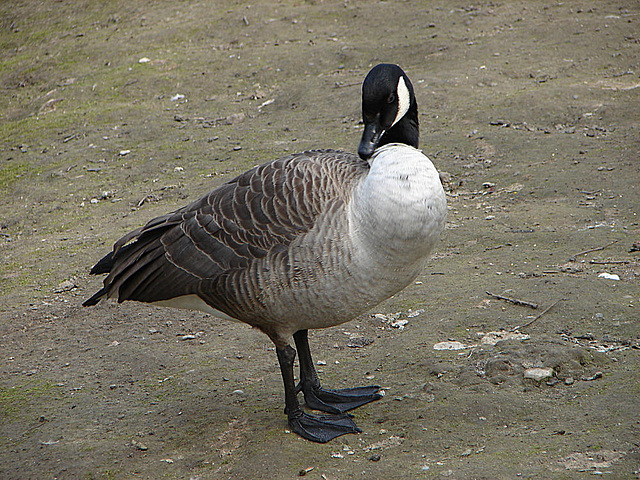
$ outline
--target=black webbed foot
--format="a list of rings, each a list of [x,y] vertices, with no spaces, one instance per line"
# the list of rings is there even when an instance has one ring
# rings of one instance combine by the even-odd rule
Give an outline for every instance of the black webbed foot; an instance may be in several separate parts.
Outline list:
[[[331,390],[322,388],[313,364],[309,347],[307,330],[300,330],[293,335],[299,353],[300,369],[300,382],[295,391],[303,391],[306,404],[309,408],[330,413],[343,413],[381,398],[380,387],[376,386],[361,387]]]
[[[330,413],[343,413],[379,399],[383,396],[379,392],[381,387],[375,386],[359,387],[334,390],[329,389],[325,389],[319,386],[308,386],[303,383],[302,388],[306,404],[309,408]]]
[[[311,441],[325,443],[341,435],[361,432],[350,415],[345,412],[381,398],[380,387],[374,386],[342,389],[336,390],[323,389],[320,385],[310,354],[306,330],[300,330],[293,335],[299,353],[301,377],[300,383],[295,386],[293,368],[296,351],[289,345],[276,349],[283,379],[285,394],[285,411],[291,431]],[[309,408],[330,413],[329,415],[317,415],[305,413],[300,407],[297,395],[301,390],[304,395],[306,403]]]
[[[308,440],[320,443],[325,443],[337,437],[345,434],[361,432],[349,414],[328,415],[314,415],[305,413],[300,409],[293,415],[289,416],[288,423],[292,431],[297,434]]]

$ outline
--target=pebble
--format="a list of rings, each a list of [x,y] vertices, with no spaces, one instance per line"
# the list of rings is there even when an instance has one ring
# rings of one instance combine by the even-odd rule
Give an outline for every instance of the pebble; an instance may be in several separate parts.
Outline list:
[[[437,343],[433,346],[434,350],[460,350],[465,349],[471,347],[469,346],[457,341],[446,341]]]
[[[481,337],[480,342],[486,345],[495,345],[499,342],[506,340],[527,340],[531,337],[527,334],[525,334],[514,332],[510,332],[503,330],[502,331],[480,332],[477,333],[477,336]]]
[[[581,377],[581,380],[584,381],[592,381],[597,379],[602,378],[603,374],[601,371],[596,371],[593,375],[588,377],[586,376]]]
[[[553,368],[529,368],[524,371],[524,378],[533,380],[537,382],[540,382],[547,379],[552,377],[554,373]]]
[[[412,318],[418,316],[426,311],[424,310],[426,309],[419,309],[415,311],[413,311],[407,314],[407,318]],[[416,284],[418,283],[417,281]]]
[[[58,285],[54,291],[54,293],[60,293],[69,291],[77,287],[77,286],[73,281],[69,280],[65,280]]]
[[[148,449],[148,447],[144,444],[133,439],[132,444],[136,449],[143,451],[147,451]]]
[[[347,345],[348,347],[355,348],[361,348],[369,345],[374,342],[372,341],[374,340],[364,337],[355,337],[350,339]]]
[[[391,326],[400,330],[403,330],[405,326],[409,323],[408,320],[402,319],[404,320],[396,320],[391,323]]]
[[[611,274],[604,272],[598,275],[599,278],[602,278],[610,280],[619,281],[620,279],[619,275],[615,274]]]

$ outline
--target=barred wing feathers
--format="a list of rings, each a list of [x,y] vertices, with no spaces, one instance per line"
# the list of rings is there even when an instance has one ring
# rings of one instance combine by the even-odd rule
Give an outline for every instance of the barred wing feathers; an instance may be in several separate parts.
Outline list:
[[[331,222],[330,216],[341,210],[335,206],[348,202],[356,179],[367,174],[368,163],[352,154],[330,150],[318,150],[288,156],[251,169],[192,203],[170,214],[153,219],[144,226],[127,234],[114,245],[114,249],[93,267],[91,274],[108,273],[102,289],[83,304],[94,305],[105,297],[116,297],[118,301],[133,300],[144,302],[159,302],[186,295],[198,295],[214,308],[238,316],[228,301],[240,293],[232,290],[260,287],[234,284],[235,274],[249,271],[263,258],[286,272],[289,268],[287,250],[293,241],[303,236],[319,222]],[[225,300],[225,289],[229,290],[229,298]],[[252,275],[242,275],[248,282]],[[216,292],[210,295],[213,284]]]

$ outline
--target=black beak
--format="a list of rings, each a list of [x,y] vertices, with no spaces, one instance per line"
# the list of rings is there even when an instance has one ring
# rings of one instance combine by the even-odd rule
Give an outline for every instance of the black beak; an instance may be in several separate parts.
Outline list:
[[[365,123],[365,127],[358,149],[358,155],[364,160],[369,159],[378,145],[381,137],[384,133],[379,121],[379,117],[374,121],[369,123]]]

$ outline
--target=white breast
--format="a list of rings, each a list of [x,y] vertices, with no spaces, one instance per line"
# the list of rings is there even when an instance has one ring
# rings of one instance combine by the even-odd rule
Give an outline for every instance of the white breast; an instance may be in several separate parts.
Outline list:
[[[401,144],[389,144],[377,150],[371,159],[371,171],[356,190],[350,214],[353,218],[353,225],[352,229],[356,242],[360,242],[365,250],[373,249],[387,253],[394,257],[393,261],[404,263],[427,256],[444,227],[447,212],[445,194],[437,171],[430,160],[417,149]]]

